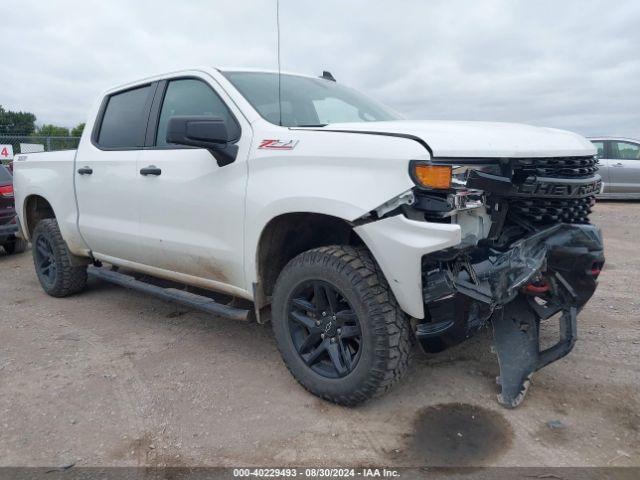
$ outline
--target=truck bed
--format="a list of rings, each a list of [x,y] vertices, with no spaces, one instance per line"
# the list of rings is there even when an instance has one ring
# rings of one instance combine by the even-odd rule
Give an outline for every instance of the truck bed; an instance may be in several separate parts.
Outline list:
[[[67,240],[70,250],[74,253],[80,254],[87,251],[82,241],[77,228],[77,208],[74,191],[74,182],[75,174],[74,169],[76,150],[65,150],[52,152],[43,152],[17,155],[14,161],[14,184],[16,205],[25,205],[24,209],[29,208],[29,202],[25,203],[25,198],[27,190],[30,201],[39,195],[50,204],[58,220],[63,237]],[[29,239],[28,230],[34,226],[22,224],[23,232]]]

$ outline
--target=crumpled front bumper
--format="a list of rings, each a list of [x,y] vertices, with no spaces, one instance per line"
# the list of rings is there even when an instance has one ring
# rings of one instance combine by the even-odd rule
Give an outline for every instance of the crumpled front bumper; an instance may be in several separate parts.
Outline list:
[[[586,224],[558,224],[533,233],[500,250],[479,247],[453,257],[441,252],[425,256],[423,263],[424,302],[427,313],[427,321],[417,326],[417,337],[425,349],[433,351],[463,340],[488,321],[493,324],[495,347],[500,367],[499,383],[503,389],[498,399],[502,405],[512,408],[520,404],[526,393],[531,375],[537,370],[569,353],[576,340],[576,315],[596,290],[598,274],[604,263],[602,238],[598,227]],[[539,323],[560,312],[560,334],[558,342],[551,348],[539,350]]]
[[[555,272],[558,279],[561,275],[571,285],[575,285],[579,306],[583,305],[591,296],[597,284],[592,273],[592,265],[604,262],[602,239],[599,229],[592,225],[557,224],[551,227],[538,231],[511,244],[508,249],[502,250],[478,248],[458,258],[452,269],[442,268],[442,262],[437,262],[438,256],[434,257],[439,268],[431,272],[426,272],[424,277],[426,302],[433,301],[442,296],[458,292],[493,307],[505,305],[517,296],[521,287],[527,284],[535,275],[547,270]]]

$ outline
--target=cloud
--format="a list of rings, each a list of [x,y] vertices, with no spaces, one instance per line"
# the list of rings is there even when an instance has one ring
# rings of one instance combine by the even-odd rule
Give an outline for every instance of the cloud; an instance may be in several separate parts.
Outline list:
[[[316,74],[329,69],[339,81],[361,89],[411,118],[513,121],[574,130],[584,134],[617,134],[640,137],[640,2],[570,1],[515,2],[503,0],[463,1],[439,1],[323,0],[281,0],[282,63],[285,70]],[[99,93],[110,86],[164,71],[203,65],[276,67],[275,0],[197,1],[63,1],[49,2],[2,0],[11,25],[0,28],[3,70],[0,76],[0,104],[9,108],[33,111],[41,122],[73,126],[83,120]]]

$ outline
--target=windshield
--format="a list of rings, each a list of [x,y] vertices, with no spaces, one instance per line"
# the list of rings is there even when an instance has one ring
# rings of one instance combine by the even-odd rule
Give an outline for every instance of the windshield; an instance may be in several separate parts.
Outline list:
[[[355,90],[325,79],[283,74],[281,78],[282,122],[280,120],[280,110],[278,104],[278,74],[261,72],[221,72],[257,111],[266,120],[274,124],[292,127],[323,126],[331,123],[399,120],[400,116]]]

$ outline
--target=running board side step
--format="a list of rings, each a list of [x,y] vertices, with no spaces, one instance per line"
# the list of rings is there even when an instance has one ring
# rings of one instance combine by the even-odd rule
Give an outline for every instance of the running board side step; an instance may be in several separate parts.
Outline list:
[[[132,276],[120,273],[116,271],[106,269],[102,267],[89,266],[86,271],[90,276],[134,290],[146,293],[161,299],[196,309],[208,313],[235,320],[248,321],[249,319],[250,310],[243,309],[221,304],[208,297],[181,290],[174,288],[164,288],[138,280]]]

